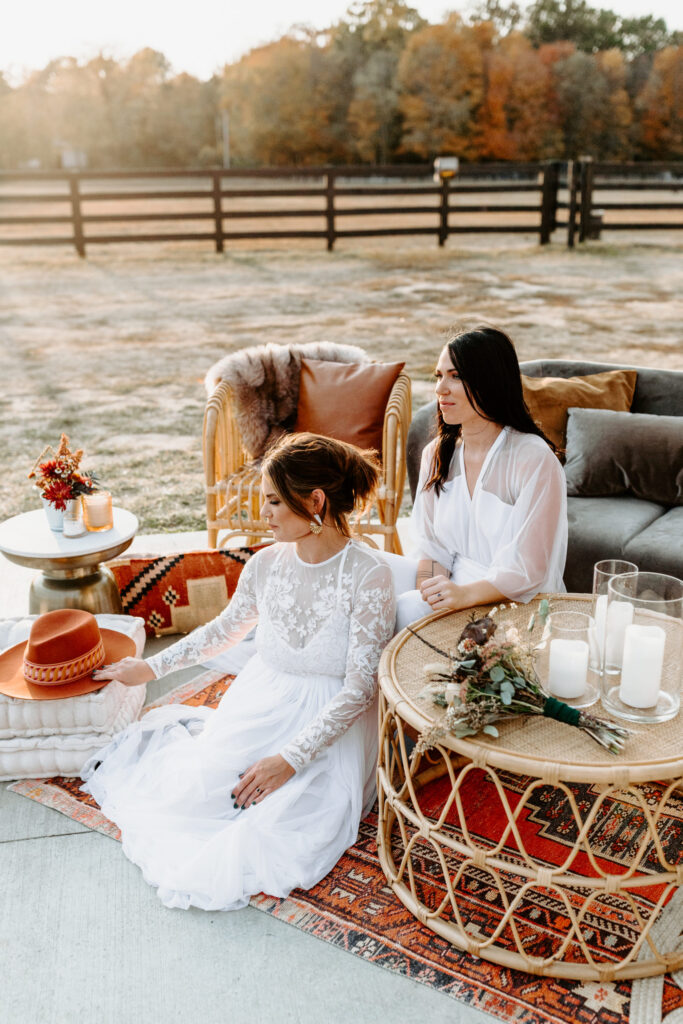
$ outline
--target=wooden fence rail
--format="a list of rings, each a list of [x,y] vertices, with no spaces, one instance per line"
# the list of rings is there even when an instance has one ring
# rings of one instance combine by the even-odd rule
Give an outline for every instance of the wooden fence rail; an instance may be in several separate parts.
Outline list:
[[[568,246],[599,234],[600,226],[613,230],[683,227],[683,221],[604,221],[605,210],[682,211],[683,203],[671,198],[661,202],[602,202],[600,211],[595,210],[594,193],[610,190],[677,193],[683,186],[683,164],[600,165],[585,157],[577,162],[548,161],[543,163],[466,165],[456,177],[434,181],[432,165],[363,167],[115,172],[96,171],[0,172],[0,215],[9,207],[43,204],[65,209],[43,213],[11,213],[0,217],[0,245],[73,245],[82,257],[88,245],[126,242],[211,241],[220,254],[230,242],[252,239],[321,239],[331,251],[338,239],[385,236],[432,235],[442,247],[450,236],[465,233],[538,233],[540,244],[548,244],[555,230],[566,227]],[[205,207],[157,211],[146,209],[138,212],[123,205],[143,201],[204,201]],[[117,226],[143,224],[178,224],[176,231],[117,231]],[[70,225],[69,234],[18,234],[17,228]],[[347,218],[392,217],[391,225],[360,227]],[[497,195],[528,195],[527,202],[497,202]],[[96,203],[120,204],[117,211],[91,212]],[[291,219],[318,222],[309,228],[286,225]],[[58,182],[62,189],[38,190],[49,182]],[[279,207],[269,200],[288,200],[288,208]],[[102,234],[92,229],[99,224],[111,225]],[[242,221],[263,222],[263,227],[240,225]],[[171,187],[162,190],[157,183],[166,179]],[[182,231],[181,222],[192,222],[192,229]],[[11,191],[14,182],[21,183],[22,191]],[[147,179],[158,187],[140,187]],[[285,182],[279,187],[268,187],[272,181]],[[363,205],[353,199],[376,200]],[[527,215],[520,221],[507,215]],[[276,221],[285,221],[285,226],[272,227]],[[566,210],[566,221],[557,219]]]

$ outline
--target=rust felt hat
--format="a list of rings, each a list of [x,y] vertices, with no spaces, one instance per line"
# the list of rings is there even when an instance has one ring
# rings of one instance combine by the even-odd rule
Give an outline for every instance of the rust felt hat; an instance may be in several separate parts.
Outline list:
[[[28,640],[9,649],[0,655],[0,693],[13,697],[32,700],[59,699],[86,694],[103,687],[107,682],[92,679],[92,673],[101,666],[135,654],[135,643],[131,638],[112,630],[100,629],[94,615],[78,609],[60,609],[42,614],[33,622]]]

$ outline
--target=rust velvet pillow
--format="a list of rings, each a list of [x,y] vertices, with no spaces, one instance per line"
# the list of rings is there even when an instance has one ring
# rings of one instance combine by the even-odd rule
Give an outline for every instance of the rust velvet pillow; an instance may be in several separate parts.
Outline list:
[[[120,593],[124,614],[143,617],[146,633],[153,636],[186,633],[211,620],[225,608],[234,592],[243,567],[258,547],[217,550],[206,550],[161,556],[133,557],[113,561],[108,564]]]
[[[374,363],[354,364],[308,359],[302,359],[297,418],[294,428],[296,432],[308,431],[351,443],[364,449],[373,448],[381,453],[385,407],[394,384],[405,364],[401,363]]]
[[[630,411],[637,380],[637,371],[618,370],[577,377],[563,378],[545,377],[539,378],[522,375],[524,398],[534,421],[539,425],[549,439],[561,450],[565,448],[568,414],[568,408],[594,408],[625,412]]]

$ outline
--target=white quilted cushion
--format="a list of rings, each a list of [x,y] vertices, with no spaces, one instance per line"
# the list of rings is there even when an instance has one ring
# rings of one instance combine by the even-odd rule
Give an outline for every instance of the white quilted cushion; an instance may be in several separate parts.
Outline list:
[[[0,740],[0,780],[4,781],[22,778],[39,778],[57,775],[68,776],[79,776],[81,768],[88,758],[108,743],[114,735],[138,718],[145,698],[145,686],[127,687],[118,684],[123,692],[117,710],[106,731],[93,731],[63,735],[20,737]]]
[[[40,701],[24,700],[0,694],[0,780],[46,777],[54,775],[78,775],[81,767],[90,756],[106,744],[119,731],[138,718],[145,699],[146,686],[128,687],[115,680],[96,692],[59,700]],[[120,615],[103,614],[95,616],[101,627],[116,630],[134,639],[137,657],[142,655],[145,640],[144,621],[140,618]],[[0,649],[11,647],[27,638],[34,616],[0,621]]]

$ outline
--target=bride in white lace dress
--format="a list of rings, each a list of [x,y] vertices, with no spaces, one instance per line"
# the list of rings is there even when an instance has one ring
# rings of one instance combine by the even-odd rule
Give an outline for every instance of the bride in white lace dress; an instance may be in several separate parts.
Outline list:
[[[245,566],[233,599],[222,615],[149,660],[127,659],[99,670],[99,677],[134,685],[204,660],[238,641],[256,624],[256,653],[232,683],[216,710],[171,704],[152,711],[120,734],[84,766],[84,788],[121,830],[123,849],[168,907],[228,910],[245,907],[251,895],[262,891],[283,898],[295,887],[308,888],[319,882],[356,838],[360,818],[372,805],[377,748],[376,679],[380,653],[394,630],[395,604],[390,569],[370,547],[349,538],[347,515],[371,494],[377,482],[377,468],[356,448],[313,435],[290,435],[266,456],[263,469],[263,514],[272,525],[276,543],[256,553]]]

